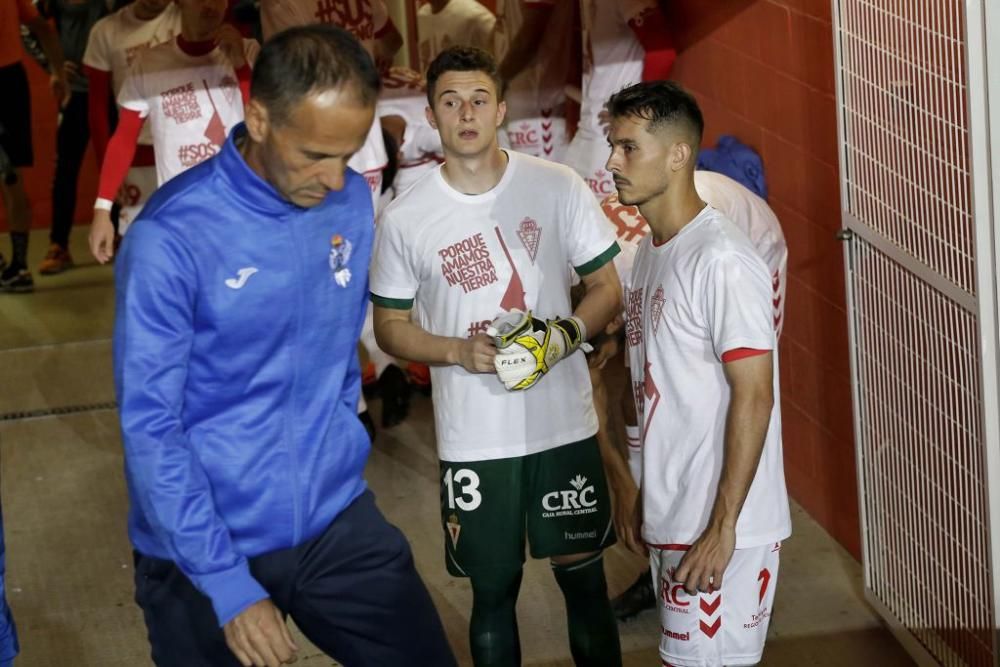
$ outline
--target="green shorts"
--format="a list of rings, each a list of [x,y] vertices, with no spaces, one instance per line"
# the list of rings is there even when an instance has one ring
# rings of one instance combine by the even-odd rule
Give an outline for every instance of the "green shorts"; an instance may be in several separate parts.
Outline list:
[[[459,463],[441,461],[441,502],[447,569],[454,576],[468,576],[477,569],[501,566],[519,566],[524,562],[526,536],[532,557],[541,558],[599,551],[615,543],[610,500],[596,437],[522,457]]]

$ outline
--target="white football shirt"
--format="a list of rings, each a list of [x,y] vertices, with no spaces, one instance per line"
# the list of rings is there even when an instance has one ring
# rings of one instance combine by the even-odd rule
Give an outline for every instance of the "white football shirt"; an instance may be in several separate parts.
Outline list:
[[[96,22],[89,35],[83,59],[84,65],[96,70],[110,73],[112,91],[117,98],[133,60],[140,51],[174,39],[181,31],[180,9],[176,3],[171,3],[155,19],[141,20],[135,16],[133,3]],[[148,126],[144,126],[137,143],[152,146],[153,140]]]
[[[695,187],[702,200],[722,213],[746,234],[771,273],[773,316],[775,326],[779,336],[783,322],[785,288],[787,280],[787,247],[780,224],[775,214],[765,201],[740,183],[722,174],[698,169],[694,174]],[[636,252],[642,239],[649,233],[649,227],[636,206],[622,205],[615,194],[604,199],[601,205],[607,218],[612,224],[622,251],[615,259],[616,269],[626,289]]]
[[[142,51],[133,63],[118,95],[118,103],[122,107],[139,113],[151,130],[159,185],[185,170],[218,153],[232,128],[244,119],[244,109],[237,76],[231,63],[218,47],[203,56],[191,56],[181,50],[176,39]],[[247,62],[254,63],[260,47],[255,40],[243,39],[244,53]]]
[[[532,310],[535,316],[544,319],[571,315],[569,266],[586,275],[611,260],[618,247],[594,198],[571,169],[508,150],[509,163],[499,183],[486,194],[461,195],[446,182],[439,168],[425,176],[387,207],[379,220],[370,274],[373,301],[386,307],[413,308],[420,326],[433,335],[466,338],[485,331],[496,315],[515,309]],[[431,367],[439,458],[453,462],[477,461],[528,455],[587,438],[597,431],[587,364],[582,350],[559,362],[531,390],[508,393],[495,374],[471,374],[459,366]]]
[[[278,32],[291,27],[318,23],[336,25],[346,29],[358,38],[368,51],[372,54],[376,37],[386,26],[389,21],[388,10],[383,0],[261,0],[260,5],[262,34],[265,41]]]
[[[771,313],[771,283],[768,270],[745,234],[717,210],[707,206],[673,238],[657,248],[649,235],[642,241],[633,266],[631,284],[626,297],[626,338],[634,393],[642,436],[642,460],[643,540],[654,545],[691,545],[706,527],[723,465],[725,427],[730,391],[721,360],[726,352],[742,348],[774,351],[774,405],[758,469],[737,524],[737,550],[783,540],[790,534],[789,509],[783,471],[777,348]]]
[[[472,46],[492,52],[496,17],[476,0],[450,0],[440,12],[434,13],[430,4],[425,4],[418,9],[417,18],[419,58],[421,71],[426,71],[431,61],[442,51],[451,46]]]
[[[659,11],[656,0],[581,0],[583,68],[581,115],[578,129],[566,151],[564,160],[578,172],[588,184],[595,196],[601,199],[614,193],[613,179],[605,166],[610,153],[606,139],[606,128],[601,125],[599,116],[610,96],[628,85],[641,82],[643,69],[644,51],[628,22],[640,23],[645,13]]]

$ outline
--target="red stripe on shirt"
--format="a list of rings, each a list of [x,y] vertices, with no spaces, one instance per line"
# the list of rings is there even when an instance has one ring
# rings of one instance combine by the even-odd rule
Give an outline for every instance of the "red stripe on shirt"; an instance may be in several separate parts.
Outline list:
[[[766,354],[772,350],[764,349],[765,350],[750,348],[737,348],[723,353],[721,358],[723,363],[729,363],[743,359]]]

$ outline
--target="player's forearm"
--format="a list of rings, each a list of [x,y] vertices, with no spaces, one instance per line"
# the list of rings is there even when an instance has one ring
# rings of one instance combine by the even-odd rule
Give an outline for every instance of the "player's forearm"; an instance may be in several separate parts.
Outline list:
[[[144,121],[135,111],[122,109],[120,113],[118,127],[108,143],[105,158],[102,162],[98,187],[98,202],[106,208],[110,208],[108,203],[116,198],[118,191],[125,179],[135,154],[139,136]]]
[[[773,407],[773,391],[767,386],[733,387],[726,422],[723,466],[715,500],[709,520],[710,527],[735,529],[739,515],[755,476],[765,441]]]
[[[389,355],[415,362],[431,365],[456,365],[460,363],[460,355],[459,350],[463,339],[433,335],[408,319],[380,319],[376,312],[374,327],[375,337],[380,349]]]
[[[622,306],[622,295],[620,283],[617,278],[617,274],[614,274],[614,280],[605,280],[595,283],[588,283],[586,293],[575,310],[573,314],[582,320],[586,328],[587,336],[592,337],[602,332],[620,311]]]

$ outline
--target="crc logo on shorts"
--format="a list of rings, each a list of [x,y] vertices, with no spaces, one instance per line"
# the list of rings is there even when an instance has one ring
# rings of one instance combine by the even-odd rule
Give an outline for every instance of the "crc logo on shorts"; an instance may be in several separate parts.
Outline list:
[[[666,608],[674,613],[687,614],[689,613],[690,602],[687,598],[689,597],[682,584],[678,583],[674,580],[675,568],[669,568],[666,573],[667,577],[661,577],[660,586],[660,596]]]
[[[598,512],[595,487],[587,484],[587,478],[578,474],[569,483],[572,488],[548,493],[542,497],[543,518],[550,518],[566,516],[575,516]]]

